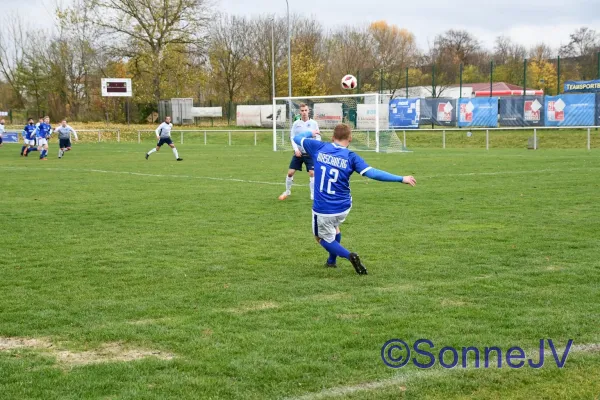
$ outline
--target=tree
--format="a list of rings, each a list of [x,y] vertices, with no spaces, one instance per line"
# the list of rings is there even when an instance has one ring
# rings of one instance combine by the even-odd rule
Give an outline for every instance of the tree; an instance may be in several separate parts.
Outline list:
[[[161,85],[165,72],[165,53],[170,47],[186,53],[200,53],[204,50],[206,30],[210,15],[207,0],[87,0],[94,11],[96,23],[105,29],[106,33],[113,39],[111,46],[117,55],[124,57],[143,57],[148,59],[152,83],[154,100],[158,102],[162,98],[163,89]]]
[[[252,59],[252,82],[259,97],[272,99],[272,67],[273,63],[272,48],[272,32],[273,34],[275,54],[274,56],[275,71],[279,72],[283,64],[287,62],[287,22],[282,18],[277,19],[272,16],[260,17],[250,22],[251,26],[251,39],[248,44],[250,48],[250,55]],[[285,74],[285,83],[281,74],[276,73],[276,95],[283,95],[283,88],[287,86],[287,68]]]
[[[598,73],[597,64],[597,55],[600,51],[600,34],[590,28],[582,27],[571,34],[569,43],[560,49],[560,55],[568,58],[572,58],[575,63],[571,63],[577,72],[567,70],[566,72],[572,76],[577,75],[579,79],[586,80],[596,78]]]
[[[385,82],[386,86],[390,91],[391,96],[394,97],[396,91],[406,79],[406,68],[414,64],[419,54],[414,35],[405,29],[401,29],[395,25],[390,25],[383,21],[378,21],[371,24],[368,30],[372,38],[372,42],[375,49],[374,54],[375,68],[381,72],[380,78]]]
[[[213,77],[216,87],[221,87],[226,98],[229,102],[233,102],[243,85],[246,81],[250,73],[252,64],[250,58],[250,48],[249,44],[250,40],[251,27],[246,19],[242,17],[235,17],[223,16],[217,19],[211,28],[211,44],[209,50],[209,58]]]
[[[555,65],[545,60],[533,61],[528,65],[528,81],[533,88],[543,89],[545,94],[555,93],[557,86],[557,73]]]
[[[20,107],[25,107],[25,102],[23,89],[20,85],[18,77],[19,66],[22,65],[24,58],[24,50],[26,42],[26,33],[23,29],[24,25],[19,17],[15,15],[5,15],[0,23],[1,28],[0,31],[0,73],[12,89],[15,101],[13,106]]]

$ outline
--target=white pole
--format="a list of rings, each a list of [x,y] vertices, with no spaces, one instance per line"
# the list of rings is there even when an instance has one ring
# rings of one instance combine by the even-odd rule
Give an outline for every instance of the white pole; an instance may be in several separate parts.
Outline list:
[[[534,150],[537,150],[537,130],[538,129],[534,128],[534,141],[533,146]]]
[[[447,131],[443,130],[443,149],[447,148],[446,147],[446,132]]]
[[[288,97],[292,98],[292,75],[291,54],[291,30],[290,23],[289,6],[289,2],[290,1],[286,0],[287,14],[288,51]],[[289,110],[290,124],[292,120],[292,104],[291,100],[288,101],[289,106]]]
[[[182,130],[181,135],[181,144],[185,143],[184,142],[184,133]]]
[[[257,133],[255,130],[254,135],[254,144],[256,147],[257,143]]]
[[[118,128],[117,133],[117,139],[119,143],[120,141],[120,131]]]
[[[370,148],[370,133],[371,132],[367,131],[367,148]]]
[[[406,147],[406,131],[404,131],[403,136],[403,141],[404,139],[403,146]]]
[[[588,126],[587,133],[587,150],[590,150],[591,148],[591,140],[590,129]]]
[[[231,146],[231,131],[228,132],[229,140],[229,146]]]
[[[98,143],[102,142],[101,141],[101,132],[99,129],[98,134]]]
[[[208,132],[204,131],[204,143],[206,146],[207,142],[207,133]]]
[[[378,92],[375,96],[375,124],[376,152],[380,152],[380,138],[379,131],[380,127],[379,120],[379,106],[380,98],[379,100],[379,95]]]
[[[486,150],[489,150],[489,129],[486,129]]]
[[[141,142],[141,133],[138,129],[138,144],[142,143]]]
[[[276,105],[275,94],[276,96],[275,89],[275,58],[274,60],[275,55],[274,36],[274,29],[275,19],[273,18],[271,22],[272,26],[271,25],[272,56],[272,98],[273,132],[273,151],[277,151],[276,136]],[[255,133],[255,146],[256,144],[256,131]]]

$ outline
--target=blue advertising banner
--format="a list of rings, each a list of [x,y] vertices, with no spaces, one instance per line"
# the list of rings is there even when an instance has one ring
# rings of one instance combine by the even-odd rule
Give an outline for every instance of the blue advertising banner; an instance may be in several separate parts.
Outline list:
[[[6,143],[18,143],[19,141],[19,133],[13,132],[5,132],[2,136],[3,142]]]
[[[556,96],[546,96],[545,113],[545,126],[590,126],[594,125],[596,111],[595,100],[595,94],[591,93],[587,94],[567,94]]]
[[[596,96],[596,122],[595,124],[596,126],[600,126],[600,93],[597,93]]]
[[[420,117],[420,99],[391,99],[389,105],[389,124],[390,128],[418,128]]]
[[[443,126],[456,126],[456,99],[448,99],[436,98],[434,99],[421,99],[421,113],[420,124],[433,124]]]
[[[544,98],[541,96],[519,96],[517,97],[505,97],[499,98],[499,126],[544,126]]]
[[[464,98],[459,100],[459,110],[458,127],[464,127],[476,126],[485,127],[497,127],[498,123],[498,97],[483,97],[481,98]]]
[[[565,81],[564,86],[564,92],[600,92],[600,78],[599,80],[581,81]]]

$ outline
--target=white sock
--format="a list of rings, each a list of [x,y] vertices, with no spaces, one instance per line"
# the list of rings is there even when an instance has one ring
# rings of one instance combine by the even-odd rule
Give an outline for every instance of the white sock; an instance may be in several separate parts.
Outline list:
[[[157,151],[156,148],[154,148],[150,150],[147,154],[149,155]]]
[[[173,148],[172,149],[176,159],[179,158],[177,149],[175,147]]]
[[[62,151],[60,148],[58,152],[58,157],[62,157]]]
[[[293,177],[286,176],[286,192],[291,192],[292,184],[293,186]]]
[[[311,196],[312,199],[314,196],[314,177],[310,177],[309,180],[309,184]]]

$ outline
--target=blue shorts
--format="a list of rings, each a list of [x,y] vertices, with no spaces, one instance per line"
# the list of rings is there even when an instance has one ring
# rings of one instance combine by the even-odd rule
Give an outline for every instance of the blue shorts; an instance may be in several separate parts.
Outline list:
[[[158,147],[160,147],[164,144],[171,145],[173,144],[172,139],[169,137],[165,137],[167,138],[160,138],[157,144]]]
[[[302,154],[302,156],[297,158],[295,154],[294,154],[290,163],[289,168],[290,169],[299,170],[297,171],[302,171],[302,165],[304,164],[306,165],[306,169],[307,171],[314,170],[314,163],[312,157],[309,156],[311,155],[306,154]]]
[[[70,139],[59,139],[59,146],[61,149],[64,148],[69,148],[71,147],[71,143]]]
[[[0,144],[4,143],[3,142],[3,140],[1,136],[0,137]]]

